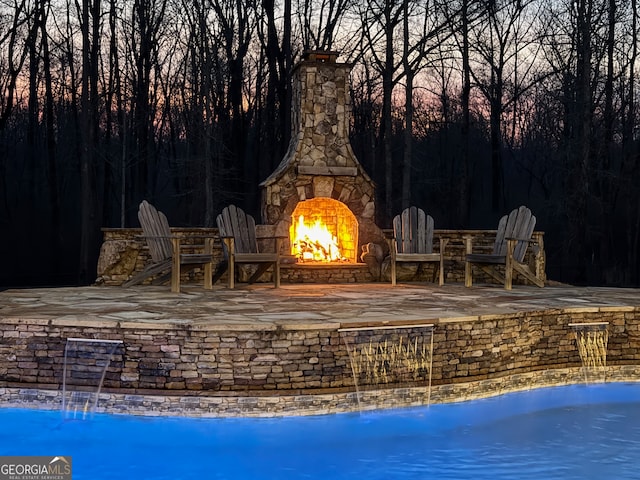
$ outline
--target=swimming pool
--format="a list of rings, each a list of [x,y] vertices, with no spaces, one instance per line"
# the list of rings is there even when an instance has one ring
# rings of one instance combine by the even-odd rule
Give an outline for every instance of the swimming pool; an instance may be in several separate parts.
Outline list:
[[[122,416],[97,414],[89,421],[63,421],[59,411],[0,409],[0,455],[59,455],[73,457],[73,480],[125,479],[129,480],[244,479],[525,479],[638,479],[640,457],[640,384],[609,384],[605,385],[554,387],[461,403],[361,414],[342,414],[310,417],[209,419]]]

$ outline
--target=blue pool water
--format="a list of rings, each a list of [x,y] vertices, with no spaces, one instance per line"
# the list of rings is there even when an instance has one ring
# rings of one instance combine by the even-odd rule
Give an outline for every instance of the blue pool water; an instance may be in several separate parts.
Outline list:
[[[56,455],[73,457],[73,480],[123,479],[127,480],[246,479],[492,479],[618,479],[640,479],[640,384],[609,384],[605,385],[559,387],[512,394],[476,401],[372,413],[262,419],[202,419],[98,415],[87,421],[63,421],[60,412],[11,409],[0,409],[0,455]]]

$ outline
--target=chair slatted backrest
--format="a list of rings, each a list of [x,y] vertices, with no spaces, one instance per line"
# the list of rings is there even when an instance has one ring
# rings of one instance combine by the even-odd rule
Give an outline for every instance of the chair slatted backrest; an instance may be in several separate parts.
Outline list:
[[[503,216],[499,223],[493,253],[495,255],[507,256],[507,239],[510,238],[522,239],[516,245],[514,252],[514,259],[518,262],[522,262],[528,247],[528,240],[530,240],[534,230],[536,222],[536,217],[532,214],[531,210],[524,206],[522,206],[517,209],[515,209],[508,215]]]
[[[165,215],[145,200],[139,206],[138,216],[143,232],[143,234],[147,242],[152,260],[156,263],[172,258],[173,249],[171,239],[171,233],[168,221]]]
[[[429,254],[433,252],[433,240],[434,222],[432,217],[428,215],[421,209],[414,206],[406,209],[400,214],[395,217],[393,221],[394,235],[396,241],[397,253],[401,253],[408,254],[412,253],[419,254]]]
[[[224,208],[217,218],[217,224],[219,231],[220,237],[234,237],[235,253],[259,253],[256,235],[255,221],[253,217],[247,214],[240,208],[233,205]],[[223,243],[225,256],[229,256],[225,246]]]

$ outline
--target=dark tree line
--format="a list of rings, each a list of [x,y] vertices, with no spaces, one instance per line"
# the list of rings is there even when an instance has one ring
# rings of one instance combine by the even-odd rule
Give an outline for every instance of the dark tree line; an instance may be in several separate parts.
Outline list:
[[[290,139],[291,73],[305,50],[323,49],[340,51],[340,61],[352,62],[352,144],[361,163],[378,184],[378,223],[386,228],[392,215],[410,204],[420,205],[433,215],[439,228],[492,228],[501,214],[522,203],[531,206],[545,235],[550,277],[574,283],[640,285],[640,171],[638,133],[638,0],[374,0],[367,2],[343,0],[0,0],[0,245],[7,258],[0,276],[1,285],[90,283],[94,277],[102,227],[137,226],[137,205],[146,198],[168,213],[172,224],[211,226],[222,207],[233,201],[256,215],[259,210],[259,184],[281,161]]]

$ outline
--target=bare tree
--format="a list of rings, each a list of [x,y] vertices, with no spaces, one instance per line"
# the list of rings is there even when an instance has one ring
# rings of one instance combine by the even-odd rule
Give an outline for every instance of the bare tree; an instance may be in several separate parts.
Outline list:
[[[56,251],[61,243],[61,226],[60,222],[61,212],[61,206],[58,182],[58,171],[56,149],[56,137],[54,111],[54,99],[51,57],[47,27],[47,19],[49,15],[49,2],[42,2],[40,12],[40,33],[42,66],[44,82],[44,102],[43,115],[45,127],[45,151],[47,178],[47,186],[50,211],[49,219],[51,224],[50,243],[52,251]],[[60,263],[58,255],[52,255],[53,269],[57,270]]]
[[[25,95],[31,113],[27,127],[27,136],[31,135],[31,142],[27,142],[26,149],[33,164],[33,147],[33,122],[36,99],[31,99],[36,88],[37,66],[29,67],[28,74],[30,78],[19,83],[19,79],[24,70],[25,63],[29,64],[37,54],[37,39],[40,28],[42,11],[40,2],[31,3],[26,0],[22,0],[11,5],[13,11],[5,16],[1,17],[5,28],[0,28],[0,46],[3,56],[0,66],[0,89],[3,93],[0,97],[0,138],[6,138],[8,126],[24,84],[29,88],[29,93]],[[10,156],[7,150],[8,146],[4,141],[0,145],[0,175],[3,183],[2,194],[3,212],[6,212],[7,222],[11,215],[9,192],[8,160]],[[32,183],[30,191],[35,190]]]
[[[225,0],[210,0],[215,14],[216,23],[220,30],[220,41],[221,49],[224,54],[223,61],[223,71],[226,72],[225,81],[227,85],[226,100],[224,107],[227,112],[226,117],[229,123],[229,142],[226,150],[231,153],[231,161],[237,169],[242,171],[244,178],[242,184],[257,185],[261,179],[256,175],[257,169],[247,164],[247,142],[249,123],[248,113],[244,106],[245,98],[244,94],[245,80],[245,61],[255,35],[257,22],[255,6],[250,2],[241,2]],[[247,205],[252,205],[255,200],[255,195],[248,195]]]
[[[470,26],[470,19],[469,4],[471,0],[462,0],[460,15],[460,33],[461,39],[460,46],[462,65],[462,76],[461,98],[462,120],[461,131],[462,135],[461,156],[460,196],[458,204],[458,218],[465,224],[468,220],[469,216],[470,190],[471,176],[469,139],[470,125],[470,105],[471,83],[470,48],[469,34]]]
[[[136,167],[132,176],[133,188],[132,194],[136,196],[141,195],[148,198],[152,198],[154,193],[152,182],[155,171],[155,157],[153,153],[153,137],[151,127],[154,123],[156,113],[154,107],[156,99],[152,98],[154,82],[153,75],[158,65],[158,47],[161,43],[161,36],[167,4],[166,0],[134,0],[132,11],[131,30],[129,39],[134,62],[132,74],[133,99],[132,110],[132,116],[134,124],[133,134],[135,163]]]
[[[413,170],[412,163],[414,155],[413,147],[414,137],[414,83],[421,70],[428,66],[429,56],[440,49],[441,44],[447,41],[451,33],[449,17],[443,13],[444,6],[435,0],[417,4],[405,3],[402,22],[403,37],[402,42],[402,69],[401,78],[404,79],[405,97],[404,140],[401,207],[403,209],[409,207],[411,203],[411,186]]]
[[[339,33],[339,29],[346,15],[352,7],[354,0],[322,0],[318,1],[308,0],[295,0],[295,15],[298,21],[303,50],[332,50],[335,46],[336,37]]]
[[[631,0],[631,52],[629,62],[628,92],[624,119],[623,136],[624,165],[623,174],[628,171],[632,172],[631,184],[637,185],[640,180],[640,169],[637,165],[640,161],[640,146],[635,142],[633,137],[634,127],[637,123],[638,119],[637,104],[635,100],[636,90],[636,79],[635,75],[638,55],[638,42],[640,42],[638,27],[639,14],[637,0]],[[640,283],[640,195],[636,200],[627,203],[627,216],[630,220],[629,225],[627,258],[626,264],[631,266],[630,283]]]
[[[261,157],[258,170],[261,178],[266,178],[281,160],[287,146],[291,129],[290,117],[291,103],[291,93],[290,86],[293,63],[293,54],[291,42],[292,23],[291,18],[292,11],[291,0],[284,0],[282,9],[277,9],[274,0],[262,0],[257,7],[257,17],[263,20],[257,24],[257,31],[261,46],[261,62],[267,66],[266,77],[266,92],[263,106],[260,141],[270,144],[268,149],[259,148]]]
[[[79,145],[80,159],[80,212],[81,210],[79,281],[83,284],[94,280],[95,263],[97,258],[95,250],[100,219],[97,215],[96,178],[96,160],[98,151],[99,109],[98,74],[98,56],[100,48],[101,25],[102,25],[100,0],[82,0],[82,4],[77,4],[77,9],[80,20],[82,40],[82,72],[81,81]]]
[[[120,65],[126,65],[126,58],[121,58],[120,44],[121,42],[119,24],[121,20],[117,0],[108,0],[108,42],[107,67],[103,74],[103,79],[105,103],[105,143],[109,151],[120,152],[120,155],[106,159],[104,177],[104,204],[103,218],[108,222],[111,212],[118,214],[119,224],[123,229],[126,225],[126,214],[127,210],[126,197],[127,168],[126,133],[126,115],[125,111],[126,93],[126,79]],[[114,212],[110,199],[119,203],[119,212]]]
[[[21,0],[12,6],[13,12],[10,23],[0,38],[0,45],[5,53],[3,65],[0,69],[0,84],[4,93],[0,98],[0,131],[4,130],[15,106],[15,99],[17,87],[17,80],[22,71],[29,52],[29,46],[34,44],[38,32],[39,24],[34,20],[38,14],[38,3],[34,4],[27,3],[27,0]]]
[[[381,77],[382,93],[382,114],[379,137],[382,149],[381,155],[384,166],[384,213],[388,222],[392,217],[394,192],[393,183],[394,164],[393,155],[393,124],[392,111],[394,90],[397,84],[401,63],[397,58],[396,43],[398,30],[401,26],[406,0],[397,3],[391,0],[375,0],[368,3],[361,12],[362,19],[362,33],[365,40],[366,55],[372,62]]]
[[[491,151],[492,207],[494,211],[502,211],[505,207],[503,152],[503,135],[504,115],[507,108],[516,108],[518,97],[540,78],[531,74],[536,69],[538,46],[536,37],[531,33],[536,31],[534,24],[539,6],[537,0],[514,0],[494,1],[486,2],[486,21],[475,22],[472,32],[472,60],[470,72],[475,84],[488,103]],[[518,113],[512,113],[514,120]]]

